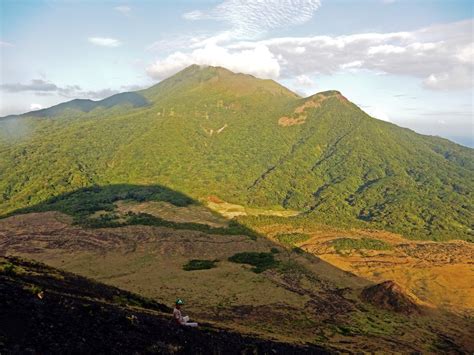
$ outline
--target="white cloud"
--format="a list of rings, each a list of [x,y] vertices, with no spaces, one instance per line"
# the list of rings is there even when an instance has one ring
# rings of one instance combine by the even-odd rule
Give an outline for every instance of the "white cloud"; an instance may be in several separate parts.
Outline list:
[[[357,69],[362,67],[364,63],[363,61],[358,60],[347,63],[341,64],[340,67],[342,70],[353,69]]]
[[[367,107],[364,107],[364,111],[368,114],[373,117],[384,121],[391,122],[391,120],[388,115],[383,108],[379,107],[376,107],[371,106]]]
[[[307,76],[305,75],[300,75],[296,77],[295,82],[296,85],[302,87],[313,87],[315,84],[313,80]]]
[[[9,47],[13,46],[13,44],[9,42],[4,41],[0,41],[0,47]]]
[[[31,103],[30,105],[30,109],[31,111],[38,110],[42,109],[44,107],[40,104],[36,103]]]
[[[204,39],[200,38],[183,44],[183,48],[191,49],[176,52],[158,60],[146,70],[156,80],[172,74],[190,64],[220,65],[236,71],[255,75],[259,77],[291,79],[302,75],[311,76],[322,74],[330,75],[346,71],[367,70],[380,75],[387,74],[408,76],[418,78],[425,89],[434,90],[455,90],[473,87],[474,61],[474,42],[471,33],[474,20],[468,20],[448,24],[432,26],[409,32],[365,33],[336,36],[289,37],[260,40],[235,41],[233,31],[226,31]]]
[[[209,35],[200,34],[186,35],[173,34],[173,35],[162,36],[163,38],[154,42],[146,47],[146,51],[160,51],[158,52],[174,50],[177,48],[191,48],[202,47],[202,42],[207,39],[209,39]]]
[[[131,7],[125,5],[122,5],[114,7],[114,11],[115,10],[123,14],[124,15],[128,15],[132,9],[131,8]]]
[[[212,44],[209,44],[204,47],[196,49],[190,53],[176,52],[162,60],[158,60],[147,68],[147,73],[155,79],[163,79],[192,64],[218,66],[225,67],[231,71],[251,74],[263,78],[278,78],[280,74],[280,66],[277,59],[269,50],[265,45],[258,45],[251,49],[237,50],[226,48]]]
[[[183,14],[182,16],[184,19],[193,21],[194,20],[199,20],[205,18],[205,17],[204,13],[198,10],[196,10]]]
[[[460,61],[467,63],[474,63],[474,43],[470,43],[461,49],[460,50],[456,56]]]
[[[423,81],[423,86],[428,89],[437,90],[444,90],[470,88],[474,86],[474,80],[472,66],[470,70],[464,67],[453,67],[452,69],[438,73],[429,75],[429,77]]]
[[[391,54],[404,53],[406,50],[406,48],[399,46],[384,44],[385,45],[381,45],[370,47],[369,46],[368,53],[369,55],[382,54]]]
[[[91,43],[95,45],[109,47],[117,47],[121,45],[122,43],[118,40],[113,38],[99,37],[89,37],[88,40]]]
[[[254,38],[262,35],[272,29],[305,23],[312,18],[313,14],[320,6],[320,0],[261,0],[257,1],[253,0],[225,0],[211,10],[205,13],[201,11],[194,11],[184,14],[183,17],[188,20],[211,19],[225,22],[229,24],[234,38]]]
[[[304,47],[298,46],[300,47],[295,47],[293,51],[295,52],[293,53],[299,54],[303,54],[306,50],[306,48]]]
[[[371,33],[340,36],[325,36],[277,38],[255,42],[257,45],[265,44],[274,55],[278,58],[282,68],[281,72],[283,77],[293,77],[297,75],[319,73],[331,75],[338,72],[357,69],[369,70],[375,73],[409,76],[419,78],[426,89],[447,90],[464,89],[472,86],[472,80],[474,69],[474,46],[471,31],[474,21],[468,20],[449,24],[433,26],[410,32],[380,33]],[[295,49],[302,47],[306,49],[303,53],[296,53]],[[252,42],[245,42],[245,48],[251,48]]]

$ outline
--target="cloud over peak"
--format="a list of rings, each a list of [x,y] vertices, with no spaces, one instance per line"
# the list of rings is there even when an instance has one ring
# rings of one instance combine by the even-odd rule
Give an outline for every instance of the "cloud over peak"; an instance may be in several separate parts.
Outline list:
[[[191,53],[176,52],[162,60],[158,60],[147,68],[147,72],[152,78],[160,80],[169,76],[192,64],[218,66],[225,67],[232,71],[255,75],[261,78],[278,78],[280,74],[280,66],[276,57],[269,50],[266,46],[256,46],[250,49],[242,50],[234,50],[213,44],[208,44],[204,47],[193,50]]]
[[[409,32],[363,33],[335,36],[289,37],[241,41],[232,39],[232,33],[225,32],[188,44],[191,50],[175,52],[167,57],[158,60],[147,68],[148,75],[156,79],[161,79],[174,73],[193,63],[223,66],[235,71],[251,74],[263,78],[291,78],[322,74],[329,75],[341,72],[364,70],[380,73],[417,77],[424,88],[434,90],[451,90],[464,89],[473,87],[474,63],[474,45],[471,31],[474,21],[467,20],[448,24],[432,26]]]

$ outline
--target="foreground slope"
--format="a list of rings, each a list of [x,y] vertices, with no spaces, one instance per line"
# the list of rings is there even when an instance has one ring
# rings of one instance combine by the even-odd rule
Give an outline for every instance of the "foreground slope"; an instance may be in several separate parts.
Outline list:
[[[302,214],[295,219],[338,225],[384,229],[397,232],[409,237],[439,240],[454,239],[472,240],[471,222],[473,213],[472,200],[474,159],[472,150],[440,138],[423,136],[406,129],[370,117],[336,91],[323,92],[304,99],[271,80],[261,80],[248,75],[236,74],[222,68],[192,66],[150,88],[135,93],[145,100],[148,105],[123,109],[119,106],[41,119],[27,115],[0,123],[9,134],[0,134],[0,211],[4,213],[43,201],[50,197],[85,186],[123,183],[164,185],[203,200],[212,195],[228,202],[267,209],[294,210]]]
[[[5,353],[46,353],[50,354],[79,353],[135,353],[158,354],[263,354],[276,353],[287,354],[298,353],[327,354],[332,353],[322,347],[312,346],[299,346],[255,338],[213,327],[207,324],[198,329],[184,329],[176,325],[172,320],[169,307],[131,293],[38,263],[14,258],[0,258],[0,352]]]

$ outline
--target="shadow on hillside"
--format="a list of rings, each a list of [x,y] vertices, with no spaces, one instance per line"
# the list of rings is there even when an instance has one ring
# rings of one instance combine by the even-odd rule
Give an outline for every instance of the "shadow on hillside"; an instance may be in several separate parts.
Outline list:
[[[21,214],[36,212],[56,211],[64,213],[73,217],[73,223],[86,228],[110,228],[131,225],[163,226],[178,229],[196,230],[211,234],[246,235],[253,239],[259,236],[256,232],[232,220],[228,223],[228,227],[212,227],[206,224],[191,222],[175,222],[164,219],[158,216],[140,212],[119,213],[116,203],[120,201],[125,201],[133,203],[156,202],[165,202],[177,207],[186,207],[191,205],[202,206],[200,202],[182,193],[160,185],[152,185],[146,186],[126,184],[117,184],[114,185],[85,187],[68,193],[53,197],[37,205],[16,210],[0,218]]]

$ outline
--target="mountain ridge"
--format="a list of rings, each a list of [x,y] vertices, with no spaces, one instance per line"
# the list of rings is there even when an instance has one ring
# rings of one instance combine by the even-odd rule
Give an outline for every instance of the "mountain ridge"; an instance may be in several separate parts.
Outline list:
[[[100,108],[108,109],[114,107],[128,104],[135,108],[146,106],[150,103],[143,97],[135,92],[124,92],[122,93],[115,94],[101,100],[79,99],[75,99],[54,105],[50,107],[42,109],[27,112],[22,114],[0,117],[0,119],[9,119],[27,116],[42,117],[54,117],[64,113],[68,110],[76,111],[84,113],[88,113],[95,109]]]

